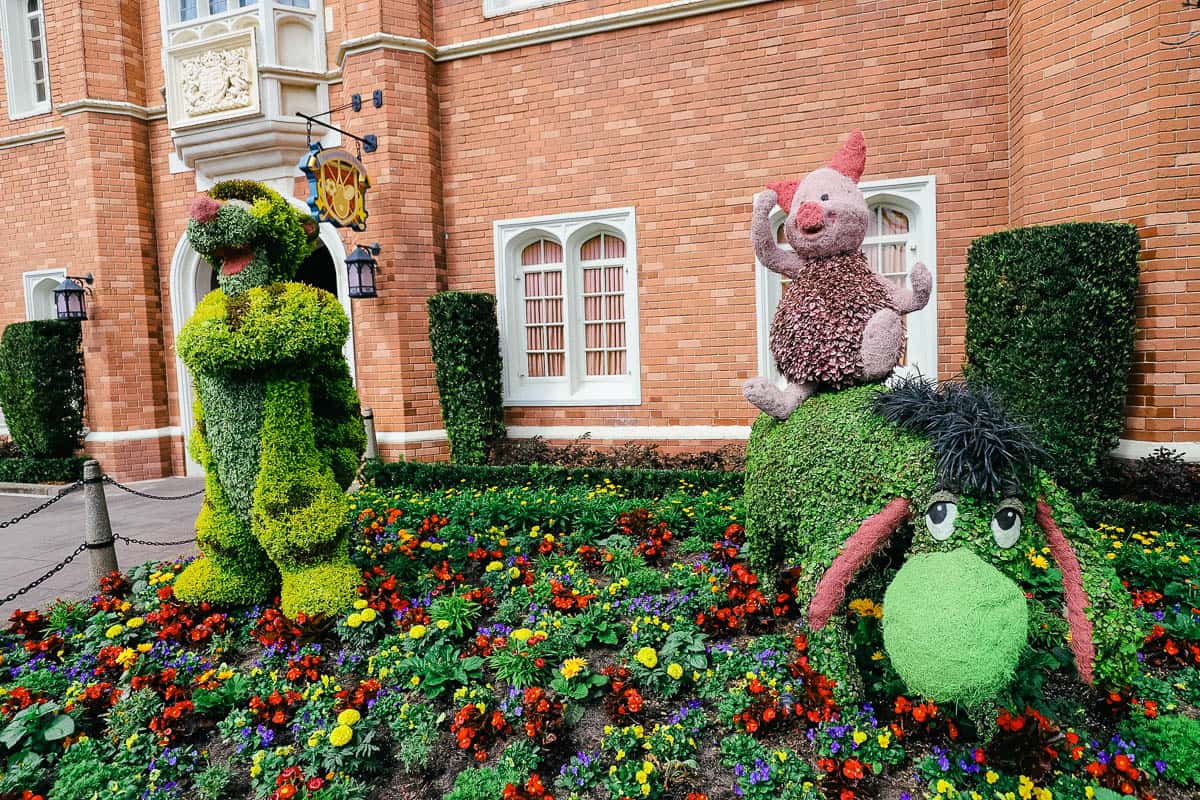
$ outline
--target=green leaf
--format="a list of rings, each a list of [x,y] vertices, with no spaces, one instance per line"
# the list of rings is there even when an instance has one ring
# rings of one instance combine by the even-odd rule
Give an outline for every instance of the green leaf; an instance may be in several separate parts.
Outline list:
[[[74,719],[70,716],[65,714],[56,717],[51,723],[43,728],[43,735],[46,741],[55,741],[60,740],[74,733],[76,727]]]

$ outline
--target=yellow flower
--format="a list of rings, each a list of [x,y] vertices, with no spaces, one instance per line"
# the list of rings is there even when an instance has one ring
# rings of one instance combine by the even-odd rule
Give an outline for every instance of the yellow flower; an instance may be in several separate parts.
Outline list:
[[[521,573],[519,567],[514,566],[509,569],[508,574],[510,579],[515,580],[519,578]]]
[[[1086,786],[1085,789],[1085,797],[1089,800],[1093,800],[1095,796],[1095,792],[1093,786]]]
[[[410,681],[411,685],[415,686],[419,685],[421,680],[419,676],[413,675]]]
[[[877,735],[877,741],[880,747],[885,749],[889,747],[890,743],[890,734],[885,733]]]
[[[360,598],[354,602],[354,608],[357,610],[361,610],[367,608],[368,602],[364,599]]]
[[[646,668],[651,669],[657,665],[658,661],[658,657],[656,652],[653,648],[647,647],[642,647],[635,656],[635,659]]]
[[[527,628],[519,628],[512,631],[511,638],[519,642],[524,643],[533,635],[533,631]]]
[[[349,726],[343,725],[338,725],[331,733],[329,737],[331,744],[335,747],[341,747],[349,743],[353,736],[353,731]]]
[[[153,644],[148,642],[144,642],[138,644],[136,649],[141,653],[147,653],[153,648]]]
[[[1022,800],[1031,800],[1033,787],[1034,785],[1031,779],[1026,776],[1022,775],[1019,778],[1018,792]]]
[[[865,732],[859,731],[855,731],[853,735],[853,739],[856,745],[860,745],[867,740],[868,736]]]
[[[373,622],[377,617],[377,612],[371,608],[367,608],[361,611],[361,617],[364,622]]]
[[[1179,556],[1179,562],[1186,564],[1190,563],[1190,557],[1185,554]]]
[[[570,658],[563,662],[560,672],[565,679],[569,680],[582,672],[587,666],[587,661],[583,658],[578,657],[574,658]]]
[[[357,628],[361,626],[363,622],[362,616],[358,611],[350,614],[347,620],[347,625],[352,628]]]
[[[117,637],[124,631],[124,627],[119,624],[114,624],[106,630],[105,636],[111,639]]]
[[[997,773],[989,769],[985,775],[985,778],[988,784],[995,784],[1000,776]]]
[[[441,619],[436,622],[436,627],[440,630],[446,630],[450,625],[450,621],[445,619]]]
[[[144,620],[141,616],[131,618],[126,621],[126,627],[132,630],[139,628],[144,625]]]
[[[361,714],[355,709],[349,708],[342,711],[337,718],[339,725],[344,726],[352,726],[361,720]]]
[[[485,569],[486,572],[491,572],[498,571],[503,569],[503,563],[497,560],[493,560],[487,565]]]
[[[949,795],[954,789],[953,785],[944,779],[939,779],[936,786],[936,790],[938,794],[944,794]]]
[[[667,673],[672,679],[679,680],[683,674],[683,668],[677,663],[670,663],[667,668]]]
[[[424,625],[417,624],[412,627],[409,632],[410,638],[415,639],[421,638],[426,634],[426,629]]]

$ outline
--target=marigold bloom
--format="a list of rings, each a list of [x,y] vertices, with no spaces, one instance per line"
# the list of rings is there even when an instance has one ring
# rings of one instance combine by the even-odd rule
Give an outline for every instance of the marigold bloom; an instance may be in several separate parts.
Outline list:
[[[667,674],[673,679],[678,680],[682,678],[683,670],[681,666],[677,663],[671,663],[667,668]]]
[[[353,736],[353,731],[348,725],[338,725],[331,733],[329,737],[331,744],[335,747],[341,747],[349,743]]]
[[[569,680],[577,676],[587,667],[587,663],[586,659],[579,657],[565,659],[559,671],[565,679]]]
[[[346,726],[352,726],[361,720],[361,716],[360,712],[353,708],[349,708],[342,711],[337,718],[339,725]]]
[[[657,665],[658,661],[658,656],[656,651],[652,648],[647,646],[640,649],[635,656],[635,659],[646,668],[651,669]]]

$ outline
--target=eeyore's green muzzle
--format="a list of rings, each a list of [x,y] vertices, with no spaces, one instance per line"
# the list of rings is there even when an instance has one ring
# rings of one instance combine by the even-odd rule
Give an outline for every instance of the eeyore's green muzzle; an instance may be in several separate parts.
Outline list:
[[[1011,682],[1027,637],[1028,615],[1025,596],[1016,583],[964,547],[949,551],[911,556],[887,588],[884,599],[883,633],[885,649],[895,669],[911,690],[938,702],[956,702],[970,707],[993,696]]]

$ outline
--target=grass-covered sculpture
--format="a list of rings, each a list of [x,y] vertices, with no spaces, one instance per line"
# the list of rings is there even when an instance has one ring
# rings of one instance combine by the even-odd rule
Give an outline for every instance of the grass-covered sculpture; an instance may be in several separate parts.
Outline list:
[[[849,700],[861,687],[846,628],[843,604],[851,581],[883,589],[883,649],[910,690],[933,700],[982,709],[1009,686],[1031,636],[1066,636],[1081,680],[1119,686],[1135,674],[1138,633],[1126,592],[1064,492],[1033,463],[1037,450],[1022,428],[1009,420],[992,396],[955,383],[939,388],[913,379],[890,391],[866,385],[813,396],[784,423],[763,414],[755,424],[747,453],[747,537],[751,563],[765,573],[798,563],[801,567],[798,602],[805,610],[815,666],[835,680],[842,699]],[[1061,571],[1061,596],[1044,580],[1037,594],[1031,585],[1031,558]]]
[[[238,604],[264,601],[280,588],[283,612],[290,617],[340,612],[351,604],[361,575],[349,560],[347,538],[348,503],[343,490],[353,480],[365,442],[358,401],[342,351],[350,330],[348,320],[336,297],[323,290],[290,281],[314,244],[317,226],[274,191],[252,181],[221,182],[194,200],[187,231],[190,243],[218,272],[219,289],[207,295],[178,335],[178,352],[195,377],[197,398],[190,453],[206,470],[206,498],[196,522],[198,543],[203,556],[181,573],[174,590],[182,600]]]

